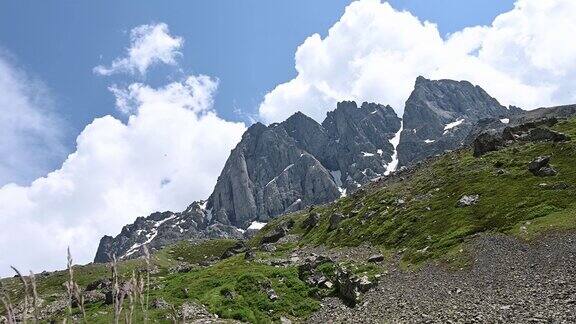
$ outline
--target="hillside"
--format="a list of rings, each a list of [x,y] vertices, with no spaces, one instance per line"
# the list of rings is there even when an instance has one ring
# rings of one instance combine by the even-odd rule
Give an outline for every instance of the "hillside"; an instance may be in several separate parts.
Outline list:
[[[118,262],[119,290],[111,283],[109,264],[94,264],[73,267],[74,279],[84,297],[86,320],[91,323],[109,323],[114,319],[113,292],[124,295],[122,319],[130,312],[132,299],[134,322],[142,322],[143,316],[139,300],[150,306],[146,313],[150,320],[170,323],[173,317],[210,322],[236,320],[253,322],[298,321],[374,322],[377,318],[392,321],[459,321],[479,316],[476,320],[524,322],[531,320],[569,322],[575,320],[573,311],[576,298],[575,274],[576,210],[576,118],[508,129],[513,139],[502,140],[500,131],[488,144],[496,144],[493,150],[475,158],[473,148],[467,147],[428,159],[361,187],[357,192],[334,202],[275,218],[247,242],[228,240],[212,240],[199,243],[182,242],[162,249],[152,255],[147,268],[145,258]],[[66,290],[62,284],[70,278],[67,271],[36,275],[41,318],[60,319],[68,317]],[[23,289],[20,277],[1,280],[3,290],[21,319]],[[148,273],[150,277],[148,304],[137,287],[148,287],[144,280]],[[550,160],[534,167],[535,158],[548,156]],[[71,317],[81,318],[81,307],[73,307]],[[558,140],[547,129],[567,135]],[[125,285],[134,275],[135,281]]]

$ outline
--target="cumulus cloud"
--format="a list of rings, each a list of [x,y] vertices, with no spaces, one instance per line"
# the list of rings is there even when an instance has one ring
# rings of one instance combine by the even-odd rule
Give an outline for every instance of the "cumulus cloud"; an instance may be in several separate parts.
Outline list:
[[[207,198],[230,151],[239,140],[245,129],[245,124],[226,121],[218,117],[213,108],[213,97],[217,87],[217,80],[199,74],[157,89],[144,84],[133,84],[124,89],[114,88],[119,107],[131,113],[126,123],[109,116],[96,119],[84,129],[77,139],[77,148],[56,171],[36,180],[29,186],[9,184],[0,189],[0,274],[7,274],[9,262],[23,269],[39,270],[46,269],[64,268],[66,247],[70,246],[77,262],[89,262],[93,257],[101,235],[117,233],[123,225],[133,221],[138,216],[165,210],[180,211],[194,200]]]
[[[0,186],[9,182],[26,183],[45,173],[50,166],[65,156],[62,141],[62,123],[53,113],[51,109],[50,93],[42,83],[27,75],[19,69],[5,56],[0,56],[0,157]]]
[[[298,48],[295,55],[296,78],[278,86],[266,95],[259,108],[260,117],[268,122],[281,121],[299,109],[317,120],[322,120],[327,110],[333,109],[338,100],[374,101],[391,105],[400,113],[418,75],[434,78],[466,79],[481,86],[504,104],[512,104],[528,109],[550,105],[576,102],[576,43],[567,40],[576,32],[576,2],[569,0],[517,0],[513,9],[498,16],[490,26],[477,26],[464,29],[442,38],[435,24],[421,20],[409,12],[396,10],[386,2],[378,0],[360,0],[349,5],[341,19],[330,28],[325,38],[315,34],[307,38]]]
[[[109,67],[101,65],[97,66],[93,69],[94,73],[105,76],[117,73],[127,73],[144,75],[150,66],[157,63],[162,63],[170,65],[176,65],[176,58],[181,54],[178,50],[183,46],[183,38],[170,35],[168,26],[164,23],[159,24],[147,25],[147,24],[136,27],[131,30],[130,36],[131,42],[130,46],[127,50],[126,57],[115,59]]]

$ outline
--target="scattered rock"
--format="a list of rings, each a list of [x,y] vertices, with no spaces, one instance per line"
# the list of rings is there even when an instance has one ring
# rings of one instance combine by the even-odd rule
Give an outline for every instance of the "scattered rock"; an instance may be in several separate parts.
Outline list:
[[[237,241],[235,245],[229,248],[225,251],[221,257],[221,259],[225,259],[233,256],[247,251],[248,247],[244,241]]]
[[[561,142],[571,140],[568,136],[562,133],[558,132],[545,128],[535,128],[529,131],[527,138],[528,140],[534,142],[546,141]]]
[[[477,194],[473,194],[475,195],[465,195],[460,198],[457,203],[457,206],[460,207],[467,207],[473,205],[475,205],[479,200],[479,195]]]
[[[365,276],[359,277],[355,275],[350,271],[344,268],[339,268],[336,272],[336,279],[337,291],[338,295],[342,298],[344,302],[352,306],[356,305],[360,301],[361,293],[367,292],[371,288],[376,285]]]
[[[528,170],[533,174],[536,176],[552,176],[557,174],[557,171],[554,169],[549,165],[550,157],[551,156],[540,156],[538,157],[537,157],[528,164]]]
[[[276,248],[274,244],[264,244],[260,246],[260,249],[265,252],[275,252],[276,250]]]
[[[280,323],[283,324],[292,324],[292,321],[291,320],[287,318],[282,316],[280,319]]]
[[[95,281],[90,283],[86,286],[86,291],[91,291],[96,290],[107,289],[111,287],[111,281],[108,279],[99,279]]]
[[[256,258],[256,254],[253,250],[249,249],[249,250],[245,252],[244,259],[250,261],[254,260]]]
[[[368,258],[368,262],[375,263],[381,262],[384,261],[384,256],[381,254],[376,254],[374,255],[373,255]]]
[[[475,157],[479,157],[489,152],[498,150],[504,145],[504,141],[501,135],[495,129],[491,129],[481,133],[473,142],[473,150],[474,148],[473,155]]]
[[[332,214],[329,220],[329,225],[328,230],[331,231],[337,228],[340,223],[344,218],[343,214],[339,213],[335,213],[333,214]]]
[[[93,291],[85,291],[83,294],[84,302],[85,304],[101,302],[105,302],[106,300],[106,294],[102,292],[91,290]]]
[[[151,306],[152,308],[157,309],[170,309],[171,307],[171,305],[163,299],[161,298],[156,298],[152,301]]]
[[[320,219],[320,217],[317,213],[313,212],[311,212],[307,218],[303,221],[302,226],[303,228],[308,230],[312,228],[317,224]]]
[[[260,242],[261,244],[274,243],[276,242],[286,235],[289,231],[294,225],[294,222],[291,218],[290,220],[283,222],[271,231],[262,237],[261,241]]]
[[[272,301],[274,301],[278,299],[279,298],[274,289],[270,288],[266,291],[268,298]]]

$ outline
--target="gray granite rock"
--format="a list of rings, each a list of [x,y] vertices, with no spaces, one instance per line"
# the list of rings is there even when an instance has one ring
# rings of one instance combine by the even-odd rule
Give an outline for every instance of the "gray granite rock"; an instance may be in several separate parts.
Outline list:
[[[398,149],[399,165],[404,166],[413,164],[428,157],[461,147],[477,122],[485,118],[498,119],[508,119],[513,112],[501,105],[481,88],[466,81],[440,80],[429,80],[419,76],[415,84],[415,88],[408,99],[406,103],[403,119],[403,128]]]
[[[116,237],[104,236],[101,240],[94,261],[98,263],[109,262],[114,254],[119,259],[135,258],[144,255],[143,245],[147,245],[148,249],[152,252],[165,246],[182,240],[199,241],[214,238],[242,238],[243,234],[235,227],[211,221],[210,211],[205,208],[205,202],[193,202],[185,211],[178,213],[170,212],[154,213],[146,217],[138,217],[134,223],[124,226],[121,232]]]

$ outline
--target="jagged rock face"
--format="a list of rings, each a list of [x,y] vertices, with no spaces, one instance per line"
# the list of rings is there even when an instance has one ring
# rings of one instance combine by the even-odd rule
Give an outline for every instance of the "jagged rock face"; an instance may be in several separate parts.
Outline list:
[[[329,114],[322,125],[301,113],[296,113],[282,123],[265,126],[259,123],[252,125],[243,136],[241,141],[231,153],[210,197],[208,206],[220,222],[227,223],[246,228],[253,220],[266,221],[270,218],[285,213],[297,210],[309,205],[326,203],[340,197],[343,188],[354,188],[385,172],[394,150],[389,141],[400,127],[400,121],[390,106],[364,103],[359,109],[355,102],[344,102],[337,105],[337,109]]]
[[[385,173],[387,165],[391,162],[394,148],[390,141],[400,128],[401,121],[391,107],[372,103],[364,103],[358,108],[355,102],[345,101],[338,104],[336,110],[329,112],[322,124],[333,142],[329,144],[330,150],[330,158],[334,159],[341,174],[341,180],[344,188],[353,188]]]
[[[482,119],[497,121],[509,119],[512,114],[518,113],[518,109],[507,110],[481,88],[466,81],[440,80],[431,81],[418,76],[414,89],[406,103],[403,121],[403,128],[398,149],[399,165],[409,165],[428,157],[461,147],[466,141],[475,124]]]
[[[145,217],[138,217],[134,223],[124,226],[120,234],[113,238],[105,235],[101,240],[95,257],[94,262],[109,262],[114,254],[119,259],[135,258],[143,255],[142,245],[146,245],[151,252],[173,243],[183,240],[201,240],[215,238],[243,238],[242,232],[234,227],[216,222],[210,223],[211,217],[210,212],[205,209],[203,202],[194,202],[184,211],[180,213],[166,212],[157,212]]]
[[[302,114],[296,114],[282,124],[273,124],[267,127],[259,123],[252,125],[243,136],[241,141],[231,153],[219,178],[208,204],[218,219],[245,228],[254,220],[266,221],[271,217],[290,211],[297,210],[306,205],[324,203],[339,197],[339,191],[329,171],[311,154],[304,149],[308,149],[318,154],[323,154],[327,138],[320,125]]]

